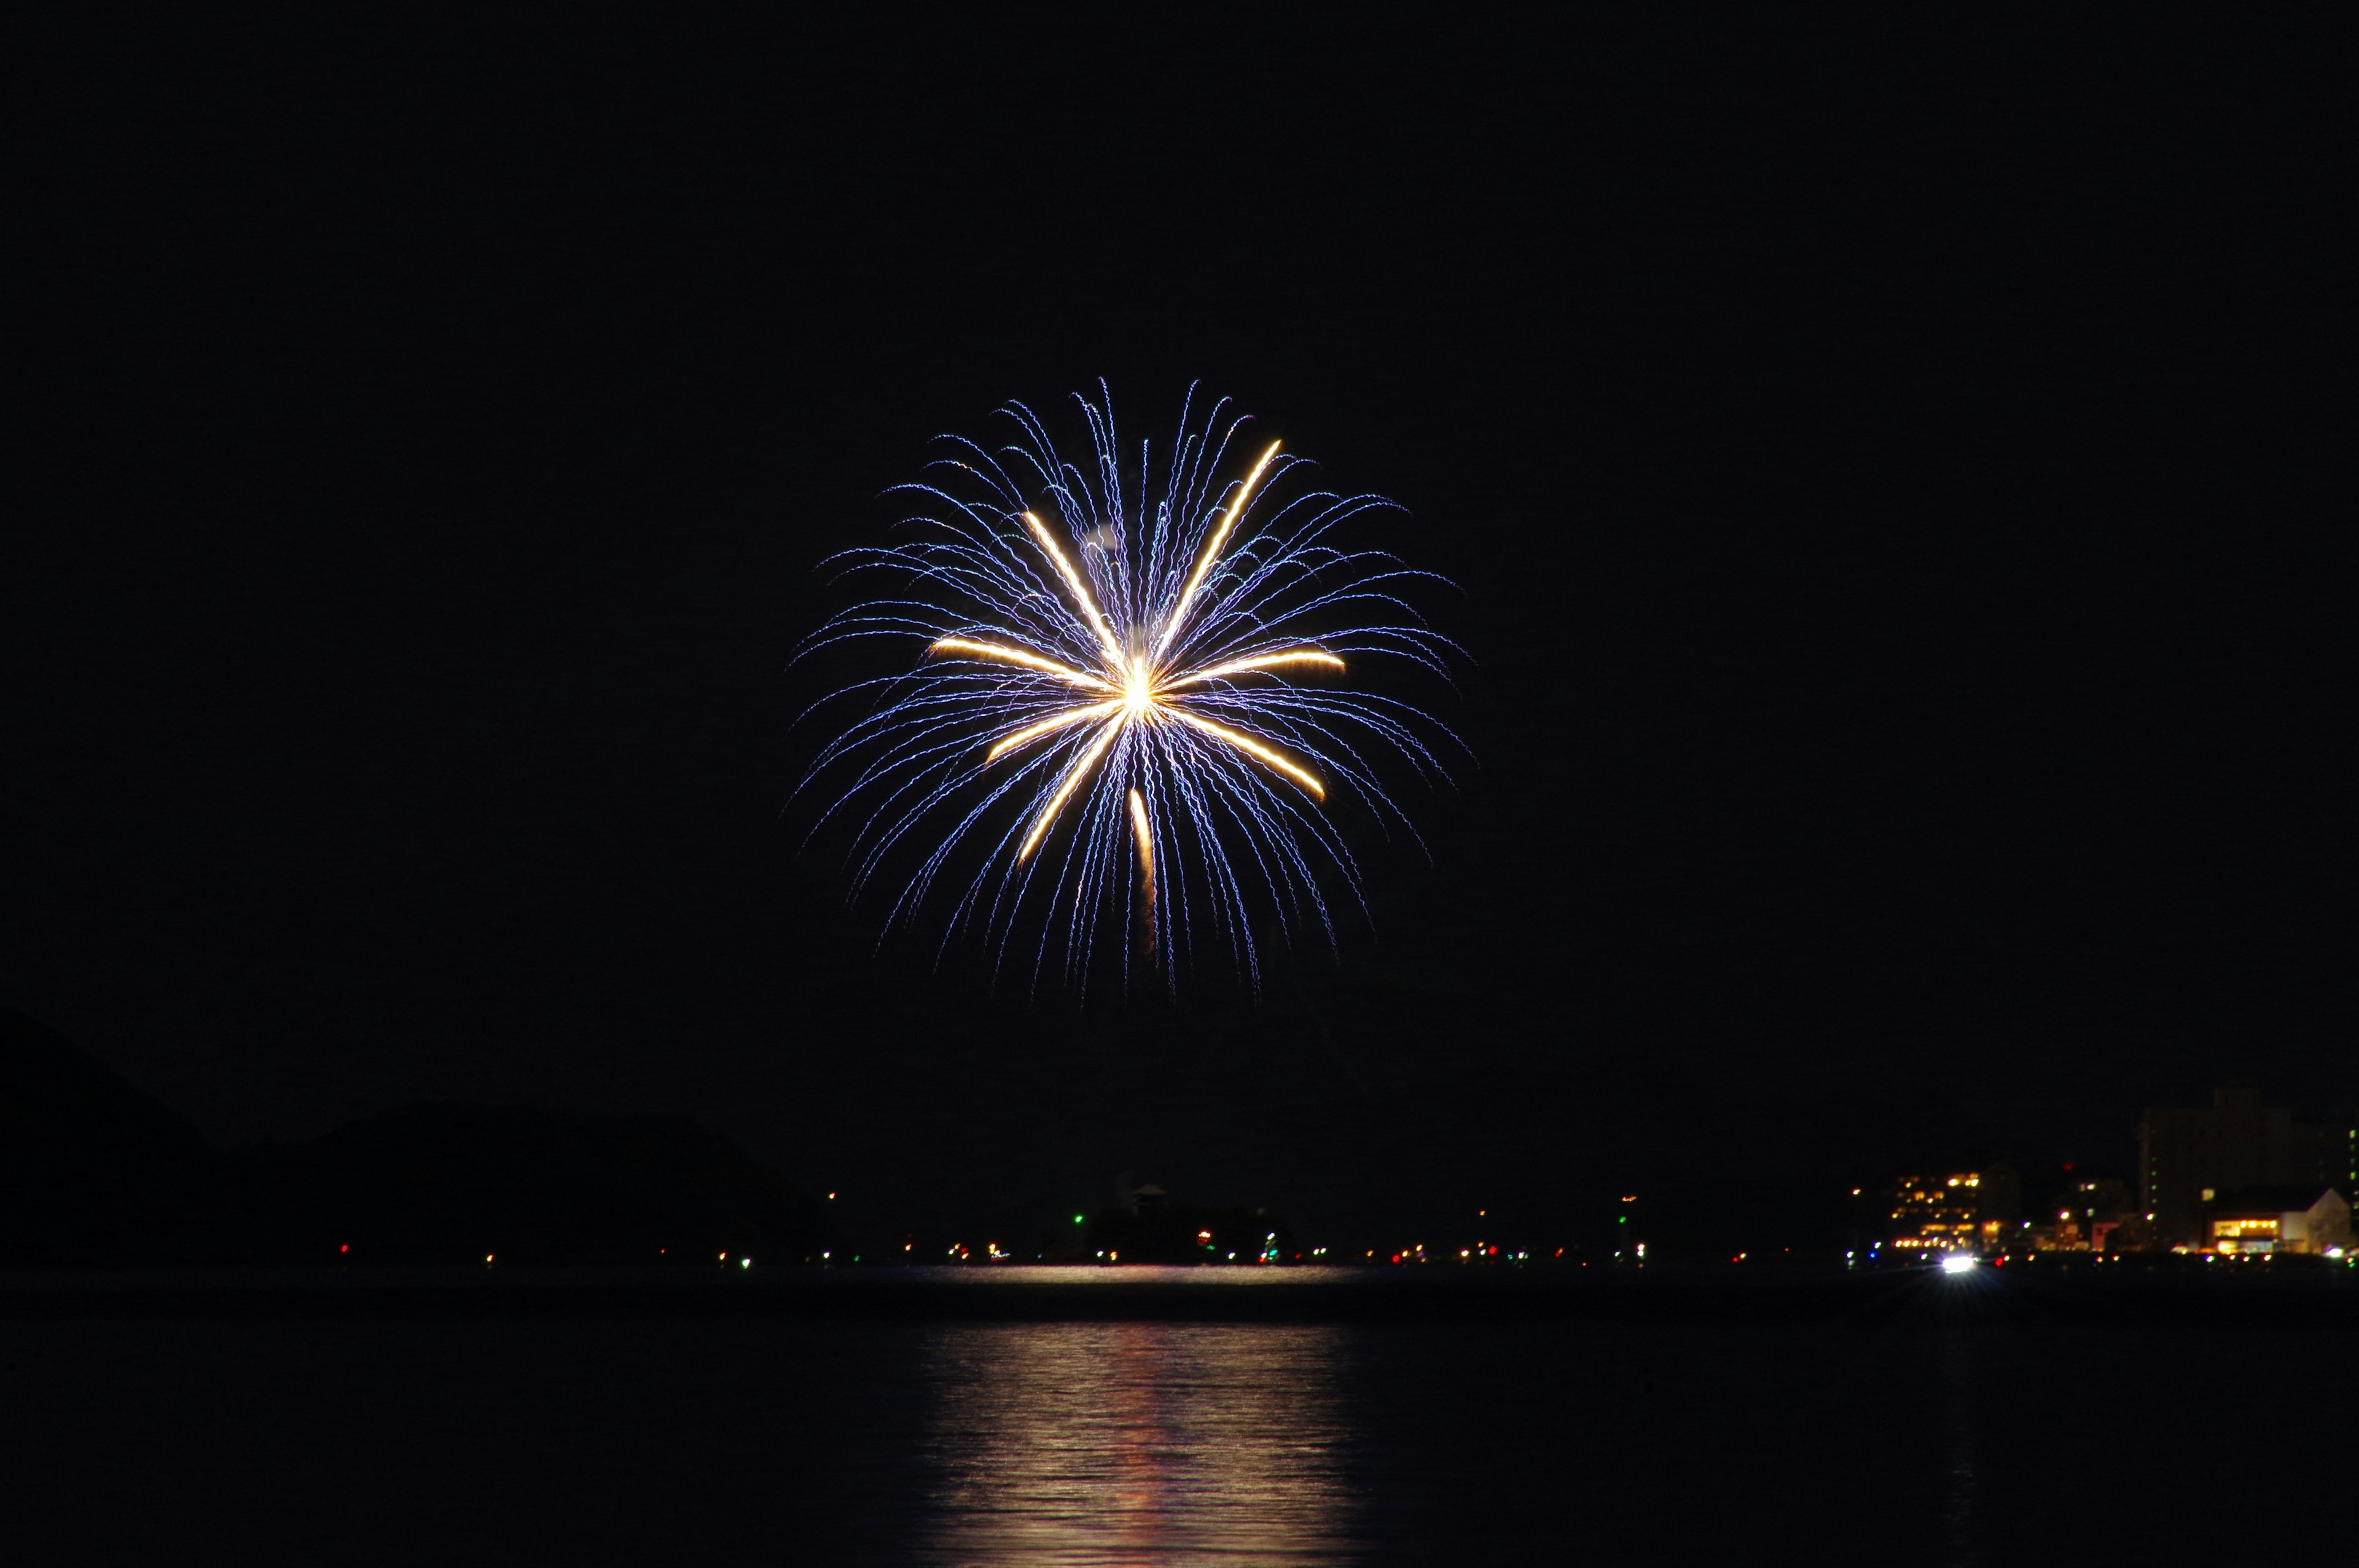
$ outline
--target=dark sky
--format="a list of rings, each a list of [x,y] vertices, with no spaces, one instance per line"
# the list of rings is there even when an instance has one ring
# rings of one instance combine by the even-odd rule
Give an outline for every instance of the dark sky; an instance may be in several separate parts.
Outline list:
[[[1278,1203],[1316,1231],[1413,1225],[1484,1202],[1546,1215],[1625,1184],[1998,1154],[2125,1163],[2136,1108],[2241,1079],[2306,1108],[2359,1101],[2352,989],[2350,277],[2333,50],[2285,17],[2168,6],[2113,24],[1641,11],[1517,28],[1393,9],[1308,24],[1248,11],[1146,35],[971,16],[825,32],[795,8],[711,25],[667,6],[622,21],[115,20],[39,39],[14,66],[7,250],[18,272],[0,633],[0,998],[69,1031],[228,1142],[440,1096],[697,1116],[886,1227],[1022,1226],[1137,1174],[1202,1197]],[[1266,995],[1080,1010],[888,945],[788,809],[814,676],[788,658],[835,601],[814,564],[898,515],[881,492],[1009,396],[1047,405],[1103,375],[1136,428],[1163,425],[1190,380],[1238,399],[1337,483],[1405,503],[1382,537],[1461,585],[1434,609],[1473,660],[1442,713],[1479,756],[1458,795],[1418,800],[1437,861],[1376,860],[1377,929],[1277,966]]]

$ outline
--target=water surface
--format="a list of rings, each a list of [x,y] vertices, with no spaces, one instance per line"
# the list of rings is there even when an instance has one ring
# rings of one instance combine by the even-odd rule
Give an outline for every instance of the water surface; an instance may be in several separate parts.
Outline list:
[[[772,1563],[1070,1564],[1885,1562],[2250,1561],[2261,1530],[2272,1554],[2343,1550],[2351,1333],[2308,1324],[2056,1325],[1998,1309],[1797,1321],[1494,1320],[1182,1321],[982,1321],[959,1314],[706,1312],[594,1294],[563,1311],[509,1315],[439,1312],[0,1311],[0,1475],[13,1561],[30,1563]],[[1022,1291],[1006,1276],[973,1288]]]

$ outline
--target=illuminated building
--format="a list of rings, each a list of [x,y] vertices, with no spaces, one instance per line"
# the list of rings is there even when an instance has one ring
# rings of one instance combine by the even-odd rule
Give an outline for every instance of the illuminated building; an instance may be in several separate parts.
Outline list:
[[[2103,1251],[2143,1245],[2148,1233],[2134,1206],[2128,1184],[2117,1177],[2095,1176],[2078,1178],[2057,1195],[2054,1208],[2024,1229],[2027,1245],[2035,1251]]]
[[[2279,1253],[2342,1256],[2352,1249],[2351,1205],[2333,1188],[2306,1184],[2219,1194],[2206,1208],[2205,1249],[2225,1254]]]
[[[1926,1252],[1974,1251],[1996,1243],[2012,1220],[2019,1192],[2019,1177],[2010,1167],[1996,1164],[1984,1171],[1905,1177],[1896,1185],[1891,1214],[1894,1248]]]
[[[2262,1107],[2257,1090],[2221,1088],[2208,1108],[2147,1108],[2138,1126],[2140,1207],[2157,1243],[2199,1246],[2208,1240],[2204,1206],[2214,1194],[2257,1186],[2317,1184],[2349,1192],[2359,1176],[2359,1134],[2347,1122],[2297,1121],[2286,1108]]]

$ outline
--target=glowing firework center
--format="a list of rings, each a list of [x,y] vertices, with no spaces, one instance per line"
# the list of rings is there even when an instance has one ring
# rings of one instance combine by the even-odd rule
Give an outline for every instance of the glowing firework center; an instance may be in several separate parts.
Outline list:
[[[1090,469],[1060,461],[1039,420],[1011,407],[1028,439],[996,453],[960,441],[951,477],[983,482],[984,498],[936,483],[908,487],[945,506],[946,514],[912,519],[927,538],[849,557],[853,568],[907,574],[905,590],[840,616],[817,641],[923,632],[928,663],[918,671],[865,687],[882,700],[821,754],[812,778],[839,764],[857,771],[825,818],[856,799],[873,803],[860,831],[859,884],[876,877],[896,847],[932,839],[897,903],[896,919],[909,919],[959,844],[982,833],[1003,800],[1025,806],[959,903],[952,925],[979,921],[1006,936],[1049,860],[1044,960],[1061,932],[1069,973],[1086,968],[1094,928],[1126,904],[1141,930],[1140,954],[1158,967],[1198,906],[1223,931],[1248,976],[1256,973],[1250,903],[1265,892],[1282,925],[1307,914],[1333,938],[1319,865],[1333,868],[1356,899],[1359,875],[1341,836],[1321,811],[1331,778],[1347,782],[1386,826],[1408,826],[1373,776],[1370,752],[1402,754],[1431,777],[1441,769],[1413,730],[1423,716],[1397,701],[1332,687],[1351,652],[1399,655],[1440,674],[1446,644],[1418,622],[1395,591],[1411,574],[1387,557],[1342,549],[1328,538],[1337,523],[1381,500],[1316,493],[1272,506],[1268,492],[1291,464],[1271,440],[1239,478],[1219,477],[1240,420],[1190,430],[1183,409],[1180,439],[1158,474],[1142,445],[1127,495],[1109,412],[1082,400],[1095,449]],[[1401,613],[1404,623],[1365,623],[1370,608]],[[923,834],[920,820],[940,816],[941,832]]]

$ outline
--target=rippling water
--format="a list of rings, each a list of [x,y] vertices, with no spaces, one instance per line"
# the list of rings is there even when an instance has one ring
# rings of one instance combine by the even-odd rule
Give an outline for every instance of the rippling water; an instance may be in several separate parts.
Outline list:
[[[924,1453],[931,1476],[925,1561],[947,1563],[1299,1563],[1337,1561],[1352,1540],[1342,1452],[1345,1421],[1340,1399],[1345,1337],[1339,1328],[1283,1325],[1123,1324],[953,1325],[931,1336],[920,1360],[930,1403]]]
[[[2341,1403],[2350,1336],[2312,1329],[2040,1327],[1987,1313],[1908,1323],[995,1322],[683,1312],[592,1303],[532,1316],[27,1313],[0,1316],[0,1489],[11,1563],[864,1563],[947,1565],[1791,1562],[2246,1561],[2262,1517],[2273,1552],[2332,1545],[2350,1494]],[[2270,1499],[2262,1513],[2202,1506],[2220,1497]]]

